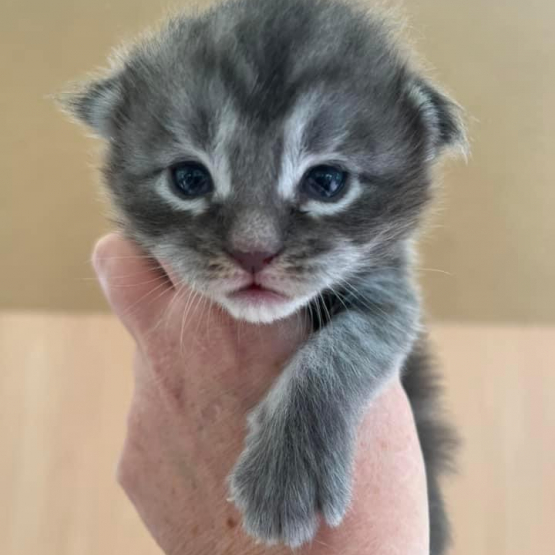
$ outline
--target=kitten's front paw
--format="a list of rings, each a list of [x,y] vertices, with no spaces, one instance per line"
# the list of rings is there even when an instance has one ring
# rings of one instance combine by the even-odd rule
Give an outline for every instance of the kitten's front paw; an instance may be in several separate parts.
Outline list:
[[[351,449],[348,441],[337,444],[337,433],[326,439],[317,422],[306,420],[306,415],[290,414],[284,417],[268,414],[263,404],[249,418],[250,430],[245,447],[230,477],[230,487],[232,499],[243,514],[243,526],[249,534],[268,544],[282,543],[291,547],[297,547],[313,539],[318,530],[319,512],[330,526],[338,526],[342,521],[350,501],[351,463]]]

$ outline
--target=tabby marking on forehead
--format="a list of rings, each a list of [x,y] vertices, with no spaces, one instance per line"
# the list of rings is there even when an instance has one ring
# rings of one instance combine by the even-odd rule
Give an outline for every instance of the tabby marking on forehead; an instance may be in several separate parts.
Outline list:
[[[215,195],[216,199],[222,201],[228,198],[232,193],[231,174],[229,156],[229,148],[231,140],[238,134],[238,118],[236,112],[228,105],[223,108],[220,115],[218,129],[213,144],[213,149],[211,156],[214,172],[213,181],[214,179]]]
[[[285,200],[291,200],[295,198],[297,185],[299,178],[299,173],[301,166],[301,161],[306,152],[306,138],[305,134],[306,128],[314,116],[317,106],[318,96],[314,93],[303,97],[297,104],[291,114],[285,122],[283,134],[283,143],[284,145],[281,162],[281,169],[278,184],[278,195]]]
[[[285,200],[296,200],[298,189],[306,172],[313,167],[320,165],[335,165],[343,161],[344,156],[338,152],[338,148],[344,139],[344,134],[340,132],[328,137],[325,151],[319,152],[312,152],[310,148],[310,138],[307,134],[307,128],[318,115],[318,107],[321,101],[321,94],[314,92],[303,97],[297,104],[292,113],[286,121],[283,134],[284,147],[281,162],[281,169],[277,188],[279,196]],[[315,201],[309,201],[303,206],[304,210],[315,216],[335,214],[344,210],[358,197],[362,190],[359,181],[352,181],[348,193],[340,202],[326,203]],[[353,166],[345,161],[346,166]]]

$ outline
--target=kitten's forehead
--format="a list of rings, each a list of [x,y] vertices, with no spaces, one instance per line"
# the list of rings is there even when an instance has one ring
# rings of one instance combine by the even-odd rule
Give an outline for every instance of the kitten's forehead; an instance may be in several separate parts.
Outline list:
[[[196,19],[176,19],[151,43],[146,43],[128,62],[133,68],[130,87],[141,92],[135,97],[142,115],[150,113],[161,125],[170,126],[173,135],[187,135],[200,149],[211,150],[216,144],[229,143],[233,130],[263,140],[267,137],[283,139],[283,127],[289,139],[299,142],[301,132],[309,150],[326,150],[328,136],[340,133],[344,122],[365,104],[369,104],[372,88],[387,90],[398,65],[389,47],[383,27],[354,16],[352,9],[340,3],[300,2],[296,0],[260,0],[256,2],[233,2],[220,6]]]

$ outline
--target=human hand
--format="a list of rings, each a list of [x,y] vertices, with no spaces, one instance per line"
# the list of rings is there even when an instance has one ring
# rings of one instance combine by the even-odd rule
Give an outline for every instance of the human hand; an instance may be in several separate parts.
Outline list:
[[[280,546],[269,548],[255,544],[241,529],[239,512],[228,501],[227,478],[243,447],[247,414],[266,393],[287,359],[301,343],[306,333],[299,317],[264,326],[238,322],[185,287],[171,281],[171,268],[157,265],[130,242],[112,234],[98,243],[93,259],[102,287],[113,309],[135,339],[137,346],[134,366],[135,388],[128,421],[128,432],[118,468],[118,479],[148,528],[165,553],[172,555],[254,555],[291,553]],[[429,554],[428,517],[425,470],[409,403],[400,383],[396,382],[372,404],[360,429],[351,508],[342,525],[337,529],[321,528],[314,542],[298,550],[300,555],[344,555]]]

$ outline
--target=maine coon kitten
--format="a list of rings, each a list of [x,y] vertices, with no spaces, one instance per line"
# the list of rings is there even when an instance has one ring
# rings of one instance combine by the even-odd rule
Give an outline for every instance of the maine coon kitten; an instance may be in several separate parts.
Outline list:
[[[109,71],[65,95],[65,107],[107,141],[104,177],[124,230],[150,254],[170,261],[180,278],[227,309],[233,316],[253,322],[270,322],[309,307],[315,315],[313,333],[286,366],[277,382],[250,416],[245,448],[230,477],[231,497],[243,513],[245,530],[261,540],[299,546],[315,536],[320,516],[332,527],[340,524],[350,503],[354,440],[364,411],[390,380],[401,373],[414,410],[427,467],[431,525],[431,554],[443,554],[449,534],[438,482],[447,451],[448,430],[434,415],[436,388],[426,356],[418,295],[411,278],[411,241],[432,192],[431,168],[446,148],[465,144],[458,107],[419,72],[392,38],[390,25],[372,11],[333,0],[236,0],[199,14],[175,16],[134,46],[118,54]]]

